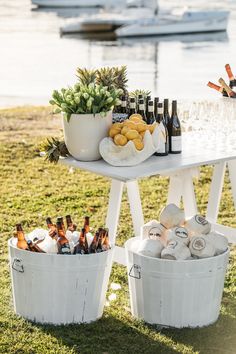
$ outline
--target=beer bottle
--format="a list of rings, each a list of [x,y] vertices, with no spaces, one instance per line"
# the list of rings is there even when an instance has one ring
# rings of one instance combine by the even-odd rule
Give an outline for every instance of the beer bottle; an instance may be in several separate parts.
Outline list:
[[[72,232],[76,231],[77,225],[73,223],[70,215],[66,215],[67,230],[71,231]]]
[[[130,104],[129,115],[135,114],[136,112],[136,102],[134,97],[131,97],[130,100]]]
[[[57,220],[57,222],[61,222],[62,223],[62,227],[65,234],[66,231],[64,222],[63,217],[58,217]]]
[[[21,224],[17,224],[16,226],[17,238],[18,239],[17,244],[17,248],[21,249],[26,250],[28,249],[27,240],[26,242],[25,236],[23,231],[22,226]]]
[[[32,240],[28,240],[27,242],[28,248],[30,251],[40,253],[47,253],[41,249],[37,244],[33,243],[33,241]]]
[[[57,236],[57,228],[55,224],[54,225],[50,217],[49,216],[46,220],[47,226],[49,230],[49,236],[53,238],[56,238]]]
[[[65,235],[65,232],[63,228],[62,221],[58,221],[57,219],[57,225],[56,223],[57,228],[58,240],[57,239],[58,247],[59,254],[71,254],[70,246],[68,241]]]
[[[97,231],[89,248],[89,253],[96,253],[97,251],[98,244],[99,240],[99,232]]]
[[[147,121],[145,110],[145,108],[144,99],[140,99],[139,101],[138,112],[136,113],[140,114],[145,122]]]
[[[102,247],[106,236],[106,232],[103,228],[99,228],[99,237],[98,241],[97,252],[99,253],[103,251],[103,248]]]
[[[75,245],[74,250],[74,254],[87,254],[88,252],[88,245],[86,235],[86,231],[84,227],[81,231],[78,243]]]
[[[106,250],[110,249],[109,236],[109,231],[107,228],[105,231],[105,235],[104,240],[102,246],[102,250],[104,251],[108,251]]]
[[[84,227],[82,228],[84,228],[86,233],[88,233],[90,230],[90,225],[89,227],[90,222],[90,218],[87,216],[85,216],[84,219]]]

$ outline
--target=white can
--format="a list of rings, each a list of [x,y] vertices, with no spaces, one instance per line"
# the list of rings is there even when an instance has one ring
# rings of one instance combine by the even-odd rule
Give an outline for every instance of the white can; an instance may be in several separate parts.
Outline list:
[[[189,249],[185,244],[181,242],[176,240],[173,240],[168,243],[167,247],[163,249],[161,253],[161,257],[162,259],[179,260],[185,260],[190,258],[191,256],[190,250]]]
[[[160,216],[160,223],[167,229],[174,228],[172,227],[179,226],[183,226],[183,225],[185,221],[185,215],[183,210],[182,210],[174,204],[169,204],[161,211]]]
[[[176,227],[172,229],[166,231],[166,235],[167,243],[168,243],[173,240],[175,240],[181,242],[187,246],[188,245],[190,240],[189,241],[188,233],[187,229],[183,227]]]
[[[138,249],[138,253],[145,256],[152,257],[160,258],[161,256],[161,251],[162,251],[164,247],[160,240],[159,239],[155,240],[151,239],[144,239],[146,240],[141,240]]]
[[[204,237],[207,238],[215,248],[215,255],[218,255],[223,253],[227,250],[228,246],[228,239],[223,235],[217,232],[211,232]]]
[[[205,235],[201,235],[203,236],[196,236],[192,237],[189,245],[190,253],[191,251],[192,256],[196,256],[200,258],[205,258],[212,257],[214,256],[216,252],[216,248],[214,246],[208,239]]]
[[[202,234],[208,234],[211,230],[211,225],[203,216],[199,215],[196,215],[186,221],[184,226],[188,231],[190,236],[196,236]]]

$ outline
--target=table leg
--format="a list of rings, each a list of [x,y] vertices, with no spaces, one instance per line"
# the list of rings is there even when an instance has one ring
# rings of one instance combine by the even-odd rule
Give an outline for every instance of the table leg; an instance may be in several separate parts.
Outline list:
[[[180,206],[180,205],[182,194],[183,185],[182,187],[182,181],[179,175],[171,175],[170,178],[168,193],[167,201],[167,205],[172,203],[178,206]]]
[[[116,237],[119,218],[120,214],[120,210],[123,191],[124,183],[120,181],[116,180],[113,179],[111,185],[109,200],[107,216],[106,221],[106,227],[109,228],[110,243],[113,245],[115,244]]]
[[[133,223],[134,231],[135,236],[140,236],[140,229],[142,225],[143,227],[144,221],[143,213],[142,209],[141,200],[139,190],[138,182],[135,180],[136,181],[131,181],[126,183],[128,196],[130,207],[131,214]]]
[[[215,165],[213,173],[209,196],[207,209],[206,218],[213,223],[216,223],[218,215],[220,203],[221,196],[224,180],[224,179],[226,164],[225,162],[219,162],[221,163]],[[236,178],[235,181],[236,183]]]
[[[187,218],[191,217],[196,214],[197,214],[197,206],[194,188],[193,182],[193,178],[192,171],[190,170],[185,170],[187,171],[183,171],[183,189],[182,191],[184,208],[185,212],[185,217]]]
[[[229,175],[230,179],[232,192],[234,201],[234,206],[236,210],[236,160],[232,160],[228,162]]]

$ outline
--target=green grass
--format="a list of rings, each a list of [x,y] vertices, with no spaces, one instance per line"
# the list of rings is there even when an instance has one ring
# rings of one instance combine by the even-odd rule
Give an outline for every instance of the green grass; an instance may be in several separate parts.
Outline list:
[[[94,228],[104,224],[107,208],[110,183],[108,179],[80,171],[68,172],[68,168],[47,164],[35,151],[35,146],[46,136],[60,134],[60,118],[51,116],[48,108],[26,107],[0,111],[0,259],[0,353],[34,354],[55,353],[107,353],[111,354],[128,353],[178,353],[227,354],[236,352],[236,287],[235,283],[236,269],[236,253],[234,249],[231,254],[230,267],[227,276],[220,317],[217,323],[206,328],[198,329],[162,329],[133,319],[130,313],[126,269],[114,264],[110,281],[121,283],[122,289],[117,291],[117,300],[106,307],[102,319],[90,325],[50,326],[34,324],[16,316],[13,311],[8,263],[7,243],[17,222],[22,222],[26,232],[37,226],[44,226],[45,217],[49,215],[54,218],[58,215],[71,214],[77,222],[82,220],[84,215],[89,214]],[[160,210],[166,202],[168,179],[154,177],[140,181],[140,186],[145,220],[158,218]],[[228,177],[226,177],[219,217],[221,223],[236,227],[235,211],[233,206]],[[199,210],[205,214],[212,168],[206,167],[201,170],[200,180],[196,182],[196,188]],[[126,194],[123,199],[117,243],[121,245],[132,235],[132,226]]]

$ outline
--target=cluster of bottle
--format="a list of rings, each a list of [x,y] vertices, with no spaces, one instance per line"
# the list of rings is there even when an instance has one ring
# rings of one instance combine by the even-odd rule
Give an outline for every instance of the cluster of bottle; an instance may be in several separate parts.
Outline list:
[[[105,251],[110,249],[109,240],[109,234],[108,229],[100,228],[92,236],[91,229],[89,223],[89,217],[86,216],[84,219],[84,223],[83,227],[79,233],[77,230],[77,226],[73,223],[70,215],[66,215],[66,227],[62,217],[57,218],[56,225],[52,222],[51,218],[47,218],[46,221],[48,229],[48,234],[50,238],[55,242],[57,246],[58,254],[86,254],[97,253]],[[21,249],[31,251],[33,252],[46,253],[42,247],[44,239],[39,239],[36,237],[32,240],[27,239],[22,228],[22,224],[17,224],[16,227],[17,247]]]
[[[177,100],[172,101],[172,111],[170,116],[169,111],[169,99],[164,99],[164,101],[160,103],[159,97],[155,97],[153,101],[152,96],[147,96],[145,100],[142,95],[139,95],[137,100],[133,97],[127,99],[126,95],[121,98],[121,104],[118,106],[116,106],[113,114],[113,118],[114,122],[122,122],[127,119],[134,114],[140,114],[145,122],[148,124],[159,123],[165,137],[165,141],[161,145],[159,149],[154,155],[161,156],[165,156],[169,153],[175,153],[173,154],[181,153],[182,149],[182,145],[181,126],[180,121],[178,117],[177,110]]]
[[[229,80],[229,85],[227,85],[223,78],[221,78],[218,80],[221,86],[215,84],[209,81],[207,85],[208,86],[211,88],[212,88],[221,93],[223,96],[232,98],[236,98],[236,79],[232,72],[231,68],[229,64],[226,64],[225,67]]]

